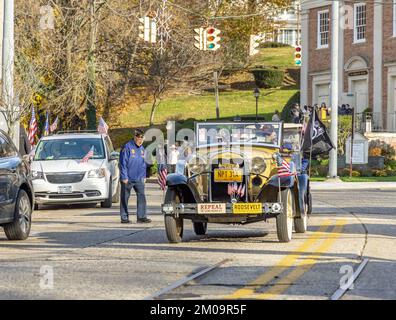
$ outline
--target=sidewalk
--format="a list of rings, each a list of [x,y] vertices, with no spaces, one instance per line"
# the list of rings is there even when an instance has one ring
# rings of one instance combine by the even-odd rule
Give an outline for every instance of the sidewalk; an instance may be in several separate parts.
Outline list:
[[[315,191],[336,190],[371,190],[375,189],[384,190],[396,190],[396,182],[329,182],[325,181],[323,182],[311,182],[311,189]]]

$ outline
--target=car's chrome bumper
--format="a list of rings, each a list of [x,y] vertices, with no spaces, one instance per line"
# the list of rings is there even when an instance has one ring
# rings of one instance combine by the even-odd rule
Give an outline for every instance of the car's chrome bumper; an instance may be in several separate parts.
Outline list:
[[[243,210],[236,213],[234,210],[234,205],[231,203],[225,203],[225,209],[221,212],[207,212],[203,211],[199,212],[198,207],[201,204],[193,203],[186,203],[174,204],[170,203],[166,204],[162,204],[162,213],[165,215],[173,215],[177,216],[182,215],[189,215],[218,216],[228,216],[255,215],[253,216],[262,215],[277,215],[281,213],[283,209],[282,203],[261,203],[262,207],[260,212],[243,212]],[[211,204],[217,204],[216,202]],[[259,204],[258,202],[254,204]],[[237,203],[240,205],[241,203]]]

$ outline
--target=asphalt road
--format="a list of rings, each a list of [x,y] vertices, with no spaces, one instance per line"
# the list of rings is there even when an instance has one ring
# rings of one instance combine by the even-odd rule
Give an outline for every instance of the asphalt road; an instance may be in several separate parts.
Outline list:
[[[209,225],[207,236],[195,236],[190,223],[185,226],[184,242],[179,244],[169,244],[166,239],[160,208],[162,193],[156,185],[148,184],[147,189],[149,206],[148,210],[153,222],[147,225],[136,224],[124,225],[119,224],[118,205],[108,209],[83,205],[46,207],[35,212],[31,236],[26,242],[7,242],[4,232],[0,231],[0,299],[144,299],[182,279],[219,262],[224,262],[206,274],[160,296],[163,299],[329,299],[340,285],[348,281],[347,275],[357,269],[363,259],[368,258],[368,262],[353,287],[341,299],[396,299],[396,204],[395,191],[388,190],[356,191],[314,191],[314,213],[309,220],[309,231],[305,234],[295,234],[292,242],[284,244],[277,241],[274,220],[243,226]],[[135,210],[135,198],[131,198],[131,208]]]

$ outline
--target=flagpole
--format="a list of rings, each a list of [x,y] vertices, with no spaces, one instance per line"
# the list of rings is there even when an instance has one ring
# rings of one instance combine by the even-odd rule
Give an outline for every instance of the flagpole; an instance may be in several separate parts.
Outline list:
[[[312,118],[310,137],[311,141],[310,148],[309,168],[309,178],[311,178],[311,166],[312,156],[313,138],[313,131],[315,123],[316,108],[314,104],[313,108],[312,113],[313,111]]]

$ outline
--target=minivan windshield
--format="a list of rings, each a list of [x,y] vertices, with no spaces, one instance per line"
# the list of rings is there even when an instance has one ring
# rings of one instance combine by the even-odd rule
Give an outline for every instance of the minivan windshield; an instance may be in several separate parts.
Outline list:
[[[93,155],[91,159],[105,159],[105,153],[103,144],[102,139],[98,138],[69,138],[67,139],[59,139],[41,140],[37,147],[34,159],[35,161],[58,160],[81,159],[85,157],[93,146]]]

